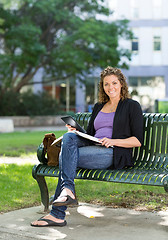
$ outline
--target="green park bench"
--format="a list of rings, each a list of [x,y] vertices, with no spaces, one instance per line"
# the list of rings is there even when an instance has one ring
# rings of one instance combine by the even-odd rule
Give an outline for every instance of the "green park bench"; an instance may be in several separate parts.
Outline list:
[[[140,147],[133,150],[134,167],[122,169],[123,170],[99,170],[81,169],[77,169],[76,175],[76,179],[81,179],[99,181],[103,181],[121,183],[134,184],[155,186],[159,186],[164,187],[165,191],[168,192],[168,114],[143,113],[144,121],[144,144]],[[39,165],[35,165],[32,170],[32,174],[34,178],[37,182],[39,186],[41,194],[41,201],[44,206],[44,211],[48,211],[49,205],[50,203],[48,189],[45,179],[45,177],[58,177],[59,173],[59,167],[49,166],[40,163]],[[86,129],[89,120],[91,115],[90,113],[76,113],[75,118],[80,125]]]

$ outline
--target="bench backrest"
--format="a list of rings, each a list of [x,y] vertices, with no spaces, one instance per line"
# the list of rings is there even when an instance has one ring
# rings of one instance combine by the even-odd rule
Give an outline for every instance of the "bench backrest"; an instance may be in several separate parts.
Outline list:
[[[134,168],[143,169],[161,169],[168,170],[168,114],[145,113],[143,114],[144,120],[144,141],[143,145],[139,148],[134,148],[133,150]],[[79,124],[86,129],[91,116],[91,113],[76,113],[75,117]]]

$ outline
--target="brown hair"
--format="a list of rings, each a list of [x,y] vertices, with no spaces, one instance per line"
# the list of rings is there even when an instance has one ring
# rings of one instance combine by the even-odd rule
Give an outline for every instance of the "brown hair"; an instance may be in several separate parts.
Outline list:
[[[109,66],[106,68],[101,72],[99,86],[99,102],[103,103],[108,102],[109,98],[107,94],[105,92],[103,86],[103,81],[106,76],[115,75],[118,79],[120,81],[121,87],[121,100],[123,100],[127,98],[129,98],[128,86],[126,81],[126,77],[123,74],[120,69]]]

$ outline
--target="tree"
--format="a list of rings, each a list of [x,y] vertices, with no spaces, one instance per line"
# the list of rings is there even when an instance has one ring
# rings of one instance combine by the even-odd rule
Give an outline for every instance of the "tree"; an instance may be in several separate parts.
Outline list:
[[[33,84],[32,79],[36,72],[42,67],[45,71],[47,81],[56,81],[62,79],[66,79],[70,77],[84,77],[96,67],[104,67],[108,65],[123,67],[127,66],[125,62],[119,63],[123,55],[128,59],[130,58],[130,52],[126,49],[118,49],[119,38],[122,37],[126,39],[130,39],[131,33],[128,28],[128,22],[125,20],[117,22],[110,22],[98,19],[96,15],[107,16],[111,14],[109,9],[103,6],[103,0],[39,0],[25,0],[15,9],[6,9],[1,3],[0,8],[0,63],[0,96],[2,97],[4,92],[9,91],[19,92],[25,85]]]

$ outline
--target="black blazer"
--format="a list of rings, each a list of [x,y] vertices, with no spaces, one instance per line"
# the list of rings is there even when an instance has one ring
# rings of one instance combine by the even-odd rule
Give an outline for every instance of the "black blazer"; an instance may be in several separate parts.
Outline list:
[[[142,145],[143,141],[143,117],[142,110],[140,105],[137,101],[130,99],[125,99],[124,101],[120,100],[118,104],[114,118],[113,127],[113,131],[112,138],[115,139],[124,139],[129,137],[134,136],[141,142]],[[132,148],[126,148],[114,146],[113,156],[113,164],[112,168],[117,169],[121,169],[125,167],[129,167],[133,166],[132,153]],[[99,111],[101,110],[105,103],[101,104],[100,103],[96,103],[93,109],[91,118],[88,125],[87,129],[87,133],[93,136],[94,136],[95,132],[94,125],[94,121]]]

